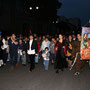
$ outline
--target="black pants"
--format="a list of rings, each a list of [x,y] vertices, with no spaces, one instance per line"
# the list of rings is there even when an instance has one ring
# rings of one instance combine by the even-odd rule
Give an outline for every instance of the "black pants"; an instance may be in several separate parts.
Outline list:
[[[8,54],[7,52],[6,54],[6,50],[7,49],[3,50],[3,62],[6,63],[7,62]]]
[[[3,50],[0,49],[0,60],[3,59]]]
[[[29,55],[30,63],[30,71],[32,71],[35,67],[35,55]]]

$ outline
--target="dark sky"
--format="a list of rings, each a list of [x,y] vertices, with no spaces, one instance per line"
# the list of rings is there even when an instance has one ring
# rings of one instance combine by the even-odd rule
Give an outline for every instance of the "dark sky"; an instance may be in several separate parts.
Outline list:
[[[58,11],[58,15],[65,16],[69,18],[79,17],[81,19],[82,25],[82,26],[85,25],[88,21],[90,17],[90,0],[60,0],[58,1],[62,2],[62,6]]]

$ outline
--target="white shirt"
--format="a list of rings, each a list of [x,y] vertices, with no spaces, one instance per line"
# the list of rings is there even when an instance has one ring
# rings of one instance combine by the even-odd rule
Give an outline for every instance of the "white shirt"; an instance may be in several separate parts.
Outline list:
[[[35,49],[31,50],[31,48],[33,40],[30,40],[29,45],[30,48],[29,49],[27,52],[29,55],[35,54]]]
[[[50,41],[47,41],[46,43],[45,39],[42,43],[41,50],[45,50],[46,47],[48,47],[49,49]]]
[[[49,55],[48,58],[44,57],[44,60],[48,60],[49,62]],[[46,54],[49,52],[45,52],[45,57],[46,55]]]
[[[2,47],[3,50],[8,48],[8,44],[7,46],[5,39],[2,40],[3,44],[3,49]]]

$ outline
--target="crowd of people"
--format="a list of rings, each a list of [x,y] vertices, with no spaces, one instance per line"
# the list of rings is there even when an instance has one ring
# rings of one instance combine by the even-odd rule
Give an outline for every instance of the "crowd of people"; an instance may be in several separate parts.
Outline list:
[[[17,37],[15,36],[17,35],[13,34],[10,36],[2,37],[4,36],[0,35],[0,67],[7,65],[7,62],[10,61],[10,68],[9,72],[13,72],[15,67],[17,69],[20,63],[21,62],[23,66],[26,66],[28,63],[26,62],[29,62],[30,65],[29,72],[31,72],[35,69],[35,65],[42,61],[44,66],[45,70],[47,70],[49,69],[50,61],[56,71],[56,73],[58,73],[61,71],[59,70],[64,71],[65,68],[72,68],[75,58],[76,60],[76,61],[74,65],[75,73],[75,75],[79,75],[84,65],[85,61],[81,60],[80,55],[80,54],[81,35],[77,33],[77,36],[73,35],[66,36],[61,34],[53,36],[47,35],[39,36],[36,34],[30,34],[29,37],[30,38],[21,36]]]

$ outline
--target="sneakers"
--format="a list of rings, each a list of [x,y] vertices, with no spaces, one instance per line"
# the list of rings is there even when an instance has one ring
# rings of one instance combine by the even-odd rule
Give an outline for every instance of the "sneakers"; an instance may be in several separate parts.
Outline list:
[[[18,68],[19,66],[20,65],[16,64],[15,68]]]
[[[6,66],[6,63],[2,64],[5,66]]]
[[[7,63],[8,62],[11,60],[7,59]]]
[[[76,76],[80,74],[80,72],[75,72],[74,76],[75,75]]]
[[[21,64],[24,66],[26,66],[26,64]]]
[[[62,67],[61,71],[63,72],[64,70]]]
[[[30,69],[29,72],[32,72],[32,69]]]
[[[59,70],[56,70],[56,73],[59,73]]]
[[[3,60],[0,60],[0,68],[3,64]]]
[[[13,70],[9,70],[9,72],[13,72]]]

